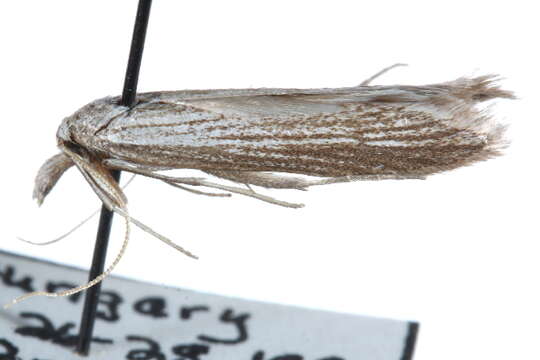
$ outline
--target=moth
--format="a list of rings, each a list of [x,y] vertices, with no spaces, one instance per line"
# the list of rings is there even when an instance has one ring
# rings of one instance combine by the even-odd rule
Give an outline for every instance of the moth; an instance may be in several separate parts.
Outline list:
[[[110,174],[110,170],[120,170],[160,180],[175,187],[201,194],[223,196],[227,194],[204,193],[198,188],[211,188],[244,195],[286,207],[301,207],[254,192],[251,185],[267,188],[304,190],[311,186],[356,180],[417,179],[495,157],[506,144],[503,137],[505,127],[495,122],[487,112],[478,109],[477,104],[494,98],[514,98],[513,94],[497,86],[497,76],[491,75],[459,79],[443,83],[421,86],[370,86],[370,81],[400,63],[383,70],[358,86],[338,88],[298,89],[265,88],[255,89],[194,90],[141,93],[135,107],[129,108],[119,105],[120,97],[107,97],[93,101],[63,120],[57,132],[57,142],[60,153],[47,160],[37,174],[34,195],[40,205],[67,168],[76,166],[106,207],[125,217],[127,226],[132,222],[172,245],[170,241],[129,216],[126,196]],[[167,176],[159,172],[173,169],[196,169],[213,176],[246,185],[235,187],[212,182],[204,178]],[[287,174],[309,175],[311,179]]]

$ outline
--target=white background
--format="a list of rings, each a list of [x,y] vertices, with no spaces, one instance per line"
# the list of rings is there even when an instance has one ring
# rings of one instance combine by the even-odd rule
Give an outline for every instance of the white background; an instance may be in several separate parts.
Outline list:
[[[374,2],[370,1],[189,1],[155,0],[153,6],[139,86],[140,91],[217,88],[272,87],[338,87],[355,85],[381,68],[399,61],[410,64],[378,79],[377,84],[423,84],[450,80],[465,75],[502,74],[504,88],[516,91],[519,101],[494,101],[493,114],[509,125],[508,138],[513,142],[503,157],[419,181],[353,183],[314,188],[307,192],[261,190],[281,199],[307,204],[299,210],[281,208],[247,198],[220,199],[197,196],[139,176],[127,190],[131,213],[199,255],[199,262],[185,257],[135,229],[129,249],[115,274],[209,292],[338,311],[420,321],[422,326],[415,359],[540,359],[540,309],[537,208],[540,201],[537,178],[539,150],[538,87],[540,58],[537,53],[538,18],[531,1]],[[99,202],[76,169],[66,173],[40,210],[31,199],[34,175],[45,159],[55,154],[55,131],[61,120],[89,101],[121,91],[137,1],[19,1],[0,4],[0,79],[2,141],[1,214],[1,248],[83,267],[90,265],[97,218],[62,243],[37,248],[17,241],[15,235],[43,241],[59,235],[99,207]],[[112,235],[109,259],[116,252],[123,236],[123,223],[117,220]]]

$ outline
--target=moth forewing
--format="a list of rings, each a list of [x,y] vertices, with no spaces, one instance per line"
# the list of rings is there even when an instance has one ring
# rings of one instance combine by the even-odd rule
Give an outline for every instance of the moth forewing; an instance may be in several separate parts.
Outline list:
[[[190,91],[143,94],[138,105],[128,113],[116,117],[90,139],[82,139],[92,151],[103,153],[110,158],[122,159],[132,164],[195,169],[222,174],[224,178],[233,178],[233,172],[281,172],[330,177],[382,175],[421,176],[455,168],[491,156],[498,140],[492,135],[498,132],[498,126],[489,126],[489,120],[475,108],[475,103],[497,97],[512,97],[511,93],[499,89],[493,83],[493,77],[480,77],[472,79],[459,79],[453,82],[426,86],[377,86],[331,89],[261,89]],[[249,184],[260,185],[243,176],[239,176]]]

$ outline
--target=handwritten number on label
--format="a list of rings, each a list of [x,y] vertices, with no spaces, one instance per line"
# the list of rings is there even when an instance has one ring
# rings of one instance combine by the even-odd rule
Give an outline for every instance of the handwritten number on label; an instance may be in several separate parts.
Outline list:
[[[77,343],[78,335],[70,335],[69,331],[75,327],[74,323],[68,322],[56,329],[51,321],[44,315],[37,313],[24,312],[20,314],[20,318],[31,319],[35,319],[40,322],[41,326],[26,326],[18,327],[15,332],[23,336],[34,337],[44,341],[47,341],[64,346],[75,346]],[[112,343],[112,339],[92,338],[92,341],[102,343]]]
[[[279,355],[266,360],[304,360],[304,357],[300,355],[296,354],[286,354],[282,355]],[[265,360],[265,355],[263,351],[257,351],[253,356],[251,360]],[[319,359],[320,360],[344,360],[343,358],[334,356],[329,356],[331,357],[327,357]]]
[[[17,287],[27,292],[36,291],[32,285],[33,278],[29,277],[25,277],[18,281],[13,279],[15,271],[13,266],[6,266],[3,272],[0,268],[0,279],[5,286],[12,287]]]
[[[175,355],[179,355],[180,357],[174,360],[201,360],[200,356],[208,354],[210,349],[209,346],[200,344],[187,344],[185,345],[178,345],[172,348],[172,351]]]
[[[287,354],[283,355],[280,355],[267,360],[304,360],[303,356],[298,355],[294,354]],[[265,360],[263,351],[259,351],[252,356],[252,360]]]
[[[68,335],[69,330],[75,326],[74,323],[69,322],[56,329],[50,320],[42,314],[25,312],[20,314],[20,318],[31,319],[36,319],[41,323],[41,327],[35,326],[24,326],[18,328],[14,331],[20,335],[34,337],[43,340],[50,340],[54,343],[65,345],[74,345],[76,341],[76,336],[72,335]]]
[[[159,343],[149,338],[140,336],[131,335],[126,337],[128,341],[137,341],[146,343],[149,347],[146,349],[140,349],[132,350],[127,354],[126,359],[131,360],[165,360],[166,358],[162,351]],[[203,360],[202,358],[210,352],[211,348],[207,345],[195,343],[190,344],[182,344],[172,347],[172,353],[178,356],[172,360]],[[272,357],[273,358],[266,358],[264,351],[257,351],[251,358],[251,360],[305,360],[304,356],[297,354],[284,354]],[[335,356],[326,357],[317,359],[318,360],[345,360],[344,358]]]
[[[144,342],[149,347],[146,349],[140,349],[132,350],[127,354],[126,359],[131,360],[166,360],[165,356],[162,351],[159,343],[149,338],[135,335],[131,335],[126,337],[128,341],[133,341]],[[202,344],[193,343],[191,344],[183,344],[174,346],[172,349],[173,354],[179,356],[173,360],[202,360],[201,356],[208,354],[210,350],[209,346]]]
[[[2,349],[5,350],[0,352],[0,359],[5,360],[20,360],[20,358],[16,356],[18,354],[19,350],[19,349],[6,339],[2,338],[0,338],[0,348],[4,348]]]
[[[161,352],[160,345],[156,342],[148,338],[144,337],[131,335],[125,338],[129,341],[136,341],[143,342],[147,344],[149,348],[147,349],[132,350],[127,354],[126,359],[131,360],[165,360],[165,355]]]

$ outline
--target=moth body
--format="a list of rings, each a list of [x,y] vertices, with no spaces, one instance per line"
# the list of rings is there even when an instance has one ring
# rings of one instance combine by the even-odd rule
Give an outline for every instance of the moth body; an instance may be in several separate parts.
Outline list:
[[[200,181],[189,180],[175,181],[157,174],[156,170],[191,168],[241,183],[268,187],[304,189],[309,186],[341,181],[365,179],[421,178],[434,173],[452,169],[494,156],[505,143],[502,139],[503,127],[493,123],[489,116],[476,108],[477,103],[498,97],[511,98],[512,94],[497,87],[491,75],[471,79],[463,78],[446,83],[422,86],[361,86],[345,88],[301,89],[240,89],[141,93],[133,109],[118,105],[119,98],[109,97],[93,101],[62,121],[57,133],[58,146],[64,155],[52,158],[39,172],[34,195],[41,202],[66,168],[75,164],[102,200],[110,206],[125,206],[126,198],[108,174],[111,169],[119,169],[189,186],[206,186]],[[292,173],[325,178],[318,181],[309,181],[296,177],[284,177],[277,173]]]

